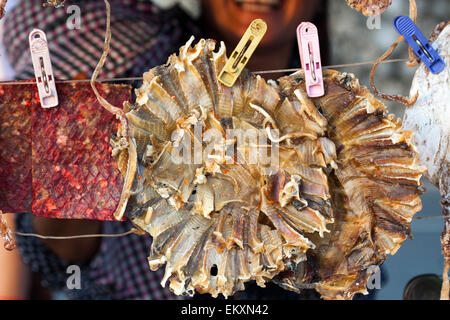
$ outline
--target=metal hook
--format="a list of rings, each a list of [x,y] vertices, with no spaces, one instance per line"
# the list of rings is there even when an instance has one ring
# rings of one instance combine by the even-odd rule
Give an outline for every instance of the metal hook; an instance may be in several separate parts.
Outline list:
[[[44,87],[46,93],[50,93],[50,89],[48,83],[47,75],[45,71],[44,62],[42,56],[40,59],[40,63],[42,76]]]
[[[315,64],[312,53],[310,43],[308,45],[309,56],[311,68],[312,71],[311,72],[313,80],[315,81],[317,80],[316,73]]]
[[[55,78],[53,74],[49,50],[46,35],[41,29],[33,29],[29,35],[30,52],[36,79],[36,85],[38,89],[40,101],[43,108],[50,108],[58,105],[58,97],[55,82]]]
[[[428,51],[422,44],[418,39],[413,36],[414,41],[415,41],[424,53],[426,56],[430,61],[430,62],[434,62],[434,59],[433,58]]]

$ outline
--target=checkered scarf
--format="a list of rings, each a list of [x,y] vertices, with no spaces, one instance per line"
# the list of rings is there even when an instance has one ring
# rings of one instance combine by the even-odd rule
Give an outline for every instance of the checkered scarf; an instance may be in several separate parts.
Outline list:
[[[15,71],[17,79],[26,79],[35,77],[29,51],[28,34],[34,27],[45,31],[48,39],[54,74],[56,79],[72,79],[89,78],[96,66],[103,50],[106,21],[106,10],[103,1],[82,0],[76,1],[66,1],[65,8],[42,8],[42,1],[36,0],[21,1],[5,18],[4,33],[4,44],[10,61]],[[140,76],[154,66],[164,63],[169,55],[177,51],[180,46],[193,34],[198,37],[199,31],[193,22],[179,7],[175,7],[170,10],[162,10],[147,0],[110,0],[111,8],[111,29],[112,33],[111,48],[107,61],[100,75],[101,78],[109,78],[133,76]],[[70,29],[71,24],[66,22],[74,13],[67,10],[72,5],[77,5],[80,9],[80,29]]]
[[[171,293],[168,287],[163,288],[160,283],[164,274],[164,268],[153,272],[149,268],[147,258],[151,242],[150,236],[127,235],[123,237],[102,239],[100,249],[96,255],[90,262],[80,265],[80,273],[81,289],[73,289],[66,287],[69,275],[67,271],[69,266],[75,264],[60,259],[43,244],[40,239],[29,237],[17,237],[18,246],[24,261],[32,271],[39,274],[42,279],[42,285],[71,299],[154,299],[158,300],[175,299],[185,299]],[[131,226],[131,222],[103,222],[103,233],[114,234],[126,232]],[[34,232],[32,224],[31,214],[16,214],[16,227],[18,231],[30,233]]]

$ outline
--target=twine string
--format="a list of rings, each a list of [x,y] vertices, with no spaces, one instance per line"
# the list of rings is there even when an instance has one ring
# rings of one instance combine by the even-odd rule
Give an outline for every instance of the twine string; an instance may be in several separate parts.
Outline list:
[[[323,66],[323,68],[337,68],[352,67],[368,65],[374,65],[377,61],[368,61],[364,62],[359,62],[344,64],[337,64],[333,65]],[[288,69],[264,70],[253,72],[253,74],[266,74],[281,73],[294,72],[302,70],[301,68],[292,68]],[[126,81],[136,81],[143,80],[143,77],[123,77],[121,78],[115,78],[97,79],[96,82],[103,82]],[[27,81],[19,80],[17,81],[10,81],[0,82],[0,85],[27,85],[34,84],[37,82],[35,80]],[[87,83],[91,81],[90,79],[72,80],[66,79],[64,80],[56,80],[55,83],[63,84],[66,83]],[[398,59],[392,59],[383,61],[379,64],[393,63],[402,62],[406,62],[410,60],[407,58],[400,58]],[[450,55],[441,55],[441,57],[450,57]]]
[[[14,234],[19,236],[30,237],[34,237],[42,239],[57,240],[69,240],[73,239],[92,238],[96,237],[107,238],[120,237],[127,236],[132,234],[142,235],[146,233],[142,230],[136,228],[132,228],[127,231],[122,233],[112,234],[86,234],[82,235],[64,236],[48,236],[35,233],[26,233],[15,231]],[[412,220],[422,220],[439,219],[443,219],[443,216],[426,216],[422,217],[416,217]]]
[[[64,236],[48,236],[35,233],[29,233],[17,232],[19,231],[12,232],[16,235],[26,237],[33,237],[42,239],[57,240],[68,240],[72,239],[93,238],[98,237],[105,238],[122,237],[127,236],[131,234],[142,234],[142,232],[141,231],[136,229],[137,228],[131,228],[131,229],[127,231],[122,233],[112,234],[86,234],[82,235]]]

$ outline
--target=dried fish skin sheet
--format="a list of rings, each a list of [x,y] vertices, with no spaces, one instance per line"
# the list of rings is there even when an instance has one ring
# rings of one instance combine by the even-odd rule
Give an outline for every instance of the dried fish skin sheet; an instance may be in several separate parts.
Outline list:
[[[38,216],[58,218],[114,220],[113,214],[119,202],[123,183],[123,179],[111,154],[110,138],[117,130],[119,124],[114,117],[100,106],[88,83],[75,83],[56,84],[60,102],[56,108],[46,109],[41,108],[36,84],[26,84],[0,85],[0,210],[13,213],[30,212]],[[114,105],[120,105],[131,98],[131,87],[127,85],[118,85],[98,84],[99,89]]]

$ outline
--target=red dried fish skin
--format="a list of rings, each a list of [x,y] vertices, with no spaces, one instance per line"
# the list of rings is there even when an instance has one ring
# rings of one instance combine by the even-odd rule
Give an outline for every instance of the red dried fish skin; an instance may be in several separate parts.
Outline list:
[[[117,131],[118,122],[113,115],[99,105],[89,84],[57,86],[60,102],[57,108],[43,109],[39,106],[33,106],[32,129],[33,139],[32,143],[33,157],[33,192],[32,211],[37,215],[46,217],[80,219],[114,220],[113,214],[118,204],[122,190],[123,180],[115,162],[111,156],[112,149],[109,142],[111,135]],[[130,86],[122,85],[109,86],[103,85],[98,85],[100,94],[116,106],[121,106],[123,102],[130,99]],[[40,140],[36,137],[47,137]]]
[[[2,87],[18,96],[17,101],[27,101],[29,114],[20,113],[29,124],[21,143],[28,146],[28,156],[24,156],[23,163],[11,163],[4,172],[0,172],[1,176],[7,178],[11,184],[4,182],[0,191],[0,209],[9,212],[31,211],[38,216],[57,218],[114,220],[113,214],[119,202],[123,183],[123,179],[111,155],[110,136],[116,132],[119,121],[99,104],[89,84],[84,82],[57,85],[59,104],[56,108],[46,109],[41,108],[37,88],[33,85],[24,87],[10,86]],[[98,88],[102,96],[116,106],[122,106],[123,102],[131,99],[131,86],[98,84]],[[0,162],[15,157],[15,151],[7,140],[12,138],[10,133],[6,140],[0,133],[0,149],[7,145],[9,150],[0,156]],[[2,109],[22,110],[19,103],[12,104],[2,99]],[[12,131],[20,127],[16,116],[11,123]],[[26,181],[15,181],[27,173],[31,175]],[[20,199],[28,199],[27,203],[21,204]],[[11,112],[1,118],[7,120]],[[7,203],[4,199],[11,199]],[[25,190],[20,192],[15,190]]]
[[[32,191],[31,148],[31,118],[32,106],[35,102],[33,98],[34,94],[34,85],[13,86],[0,86],[0,210],[7,212],[25,212],[31,210]]]

